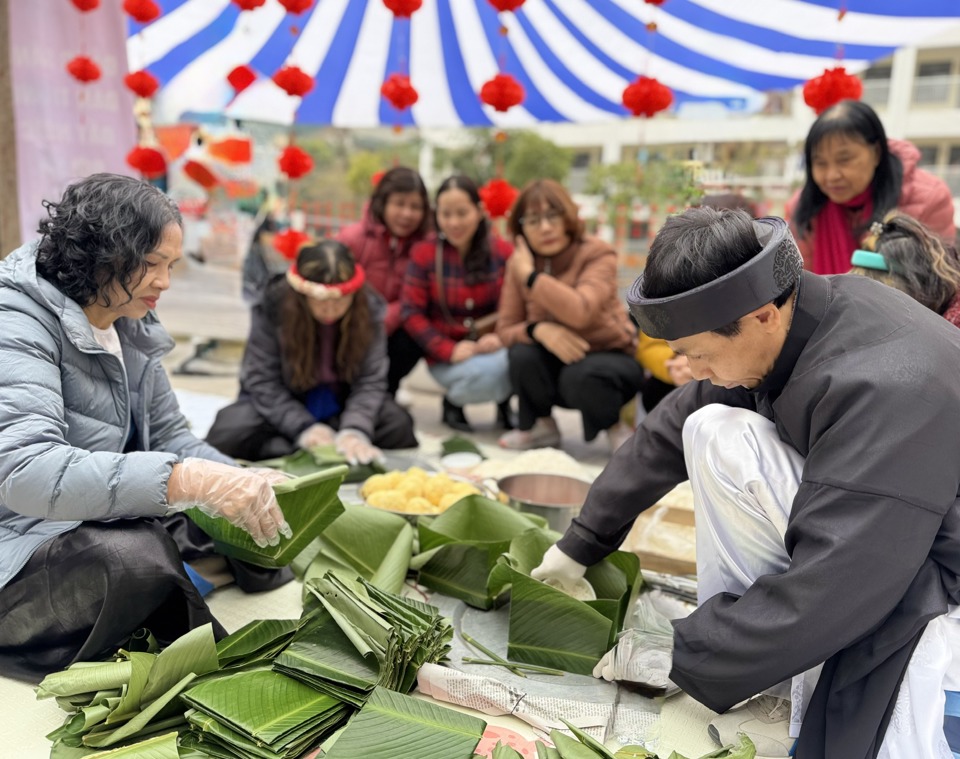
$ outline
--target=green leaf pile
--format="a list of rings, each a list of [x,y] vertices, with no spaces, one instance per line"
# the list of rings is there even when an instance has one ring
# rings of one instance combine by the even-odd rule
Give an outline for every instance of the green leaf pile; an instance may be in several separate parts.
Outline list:
[[[308,450],[299,450],[291,455],[255,462],[250,462],[250,466],[264,467],[279,470],[298,477],[311,474],[338,466],[349,466],[343,482],[352,483],[361,482],[371,475],[384,472],[385,468],[378,461],[367,464],[349,465],[345,457],[336,451],[335,445],[315,446]]]

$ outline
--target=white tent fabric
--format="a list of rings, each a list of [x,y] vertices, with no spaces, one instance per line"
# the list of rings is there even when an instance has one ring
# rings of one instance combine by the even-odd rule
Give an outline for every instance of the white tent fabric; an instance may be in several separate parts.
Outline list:
[[[317,0],[305,14],[291,15],[275,0],[244,13],[230,0],[160,0],[165,15],[145,26],[131,24],[127,47],[130,69],[148,68],[164,84],[155,104],[158,121],[175,121],[187,112],[223,112],[235,118],[284,124],[303,123],[358,127],[385,125],[452,126],[523,126],[538,122],[602,122],[627,116],[620,100],[624,87],[640,73],[657,78],[673,90],[677,104],[717,102],[736,112],[762,108],[766,92],[791,88],[837,64],[838,52],[848,70],[855,72],[895,51],[960,23],[960,0],[682,0],[669,0],[659,7],[637,0],[529,0],[515,13],[498,14],[487,0],[426,0],[411,19],[395,19],[380,0]],[[526,89],[525,103],[502,114],[481,103],[476,92],[501,68],[514,76]],[[410,110],[399,112],[380,96],[380,85],[393,72],[408,73],[421,98]],[[269,77],[284,64],[294,64],[316,78],[316,87],[301,100],[287,95]],[[225,78],[235,65],[248,64],[259,74],[256,82],[236,97]]]

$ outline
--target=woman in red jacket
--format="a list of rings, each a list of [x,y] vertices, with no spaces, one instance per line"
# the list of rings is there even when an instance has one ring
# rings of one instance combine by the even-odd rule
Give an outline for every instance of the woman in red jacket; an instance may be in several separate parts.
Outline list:
[[[844,100],[823,112],[812,125],[805,143],[804,154],[807,176],[806,183],[787,205],[786,213],[808,269],[820,274],[846,273],[850,268],[850,258],[873,221],[878,221],[895,208],[919,220],[950,244],[955,237],[953,200],[944,181],[918,168],[919,152],[911,143],[887,139],[882,123],[871,107],[859,101]]]
[[[420,347],[402,326],[400,316],[400,298],[412,246],[424,238],[430,226],[429,198],[424,184],[418,172],[406,167],[395,167],[384,174],[371,197],[363,220],[343,228],[336,238],[350,249],[356,261],[367,273],[369,284],[387,300],[386,328],[389,365],[387,380],[389,395],[395,395],[400,382],[414,367],[423,354]]]

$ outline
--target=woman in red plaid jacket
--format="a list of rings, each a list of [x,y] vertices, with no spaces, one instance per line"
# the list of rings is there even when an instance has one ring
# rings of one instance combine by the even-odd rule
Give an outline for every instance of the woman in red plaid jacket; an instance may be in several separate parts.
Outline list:
[[[492,401],[498,404],[498,423],[506,429],[510,428],[509,399],[511,391],[506,350],[494,330],[497,306],[503,282],[506,262],[513,250],[509,244],[491,233],[476,184],[465,175],[453,175],[441,184],[436,197],[436,220],[439,234],[413,246],[402,295],[402,320],[404,327],[423,350],[432,376],[446,391],[443,402],[443,422],[455,430],[473,431],[463,412],[463,405]]]

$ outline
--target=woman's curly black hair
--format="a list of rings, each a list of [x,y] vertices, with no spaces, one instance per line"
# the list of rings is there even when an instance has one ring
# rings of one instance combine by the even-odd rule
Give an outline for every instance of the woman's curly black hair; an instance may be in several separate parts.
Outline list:
[[[165,228],[172,223],[182,227],[182,217],[174,202],[158,189],[141,180],[121,175],[102,173],[89,176],[67,187],[59,202],[42,201],[48,216],[39,223],[40,240],[37,253],[37,272],[68,297],[85,307],[98,302],[107,307],[112,305],[107,293],[112,282],[117,281],[131,299],[130,286],[138,283],[146,273],[146,257],[159,246]]]

